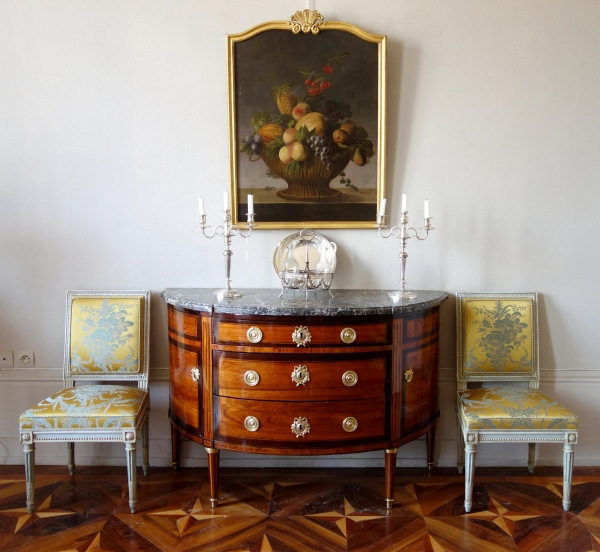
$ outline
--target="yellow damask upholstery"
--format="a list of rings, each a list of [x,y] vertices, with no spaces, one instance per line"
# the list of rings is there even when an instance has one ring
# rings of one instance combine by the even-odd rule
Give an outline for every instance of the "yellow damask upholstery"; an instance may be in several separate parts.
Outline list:
[[[144,350],[139,336],[143,336],[143,321],[141,315],[144,311],[144,297],[92,298],[74,298],[71,304],[70,353],[70,374],[119,373],[139,373],[144,361]]]
[[[517,388],[501,387],[499,388],[481,388],[458,392],[458,411],[464,427],[470,430],[482,429],[491,430],[523,430],[562,429],[577,430],[577,417],[558,403],[536,390]]]
[[[137,427],[140,415],[146,412],[149,401],[149,396],[146,390],[132,387],[117,385],[92,385],[65,389],[45,399],[32,408],[23,413],[20,417],[20,430],[38,430],[87,429],[108,430]]]
[[[536,326],[532,301],[528,299],[493,300],[477,298],[465,298],[462,303],[464,322],[463,326],[462,365],[463,376],[466,378],[487,373],[494,373],[515,376],[521,375],[530,376],[534,373],[534,364],[537,354],[534,333]]]
[[[479,443],[528,443],[528,469],[532,473],[535,465],[536,443],[557,443],[563,445],[563,476],[562,499],[564,511],[569,509],[574,448],[578,438],[578,421],[575,415],[557,402],[539,391],[538,318],[537,314],[538,298],[536,293],[457,293],[457,420],[458,424],[457,463],[460,474],[465,469],[465,511],[470,512],[473,505],[473,482],[476,450]],[[506,386],[506,382],[525,382],[529,388]],[[484,384],[472,389],[467,388],[472,381]]]

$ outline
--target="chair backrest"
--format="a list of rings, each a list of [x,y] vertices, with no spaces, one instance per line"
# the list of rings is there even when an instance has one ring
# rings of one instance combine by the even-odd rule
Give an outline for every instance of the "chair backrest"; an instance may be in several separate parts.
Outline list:
[[[530,388],[538,388],[539,382],[537,324],[537,293],[457,293],[457,380],[459,390],[466,388],[467,382],[500,381],[528,381]]]
[[[70,387],[78,380],[130,380],[137,381],[140,388],[147,389],[148,383],[150,290],[139,291],[67,291],[66,331],[64,360],[64,374],[65,386]]]

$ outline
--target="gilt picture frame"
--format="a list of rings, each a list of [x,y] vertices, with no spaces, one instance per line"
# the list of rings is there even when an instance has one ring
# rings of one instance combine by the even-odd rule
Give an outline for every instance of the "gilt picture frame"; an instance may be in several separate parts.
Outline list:
[[[239,34],[227,35],[230,147],[231,221],[245,228],[249,194],[253,195],[256,229],[291,228],[370,228],[376,223],[377,207],[385,194],[385,86],[386,36],[369,33],[349,23],[327,21],[316,11],[297,11],[289,20],[264,23]]]

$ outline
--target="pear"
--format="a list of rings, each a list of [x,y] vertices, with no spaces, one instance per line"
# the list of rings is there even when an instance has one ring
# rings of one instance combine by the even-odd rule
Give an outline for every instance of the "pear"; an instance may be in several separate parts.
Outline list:
[[[352,160],[357,166],[364,166],[367,162],[367,160],[362,151],[360,148],[356,148],[356,149],[353,155]]]

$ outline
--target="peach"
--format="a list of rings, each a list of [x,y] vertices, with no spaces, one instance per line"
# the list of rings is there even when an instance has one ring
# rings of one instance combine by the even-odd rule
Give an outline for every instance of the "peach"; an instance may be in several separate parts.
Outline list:
[[[290,154],[290,150],[289,146],[284,146],[280,148],[279,153],[279,158],[283,163],[288,164],[292,162],[293,160]]]
[[[301,142],[295,142],[292,143],[289,147],[290,153],[291,158],[296,161],[305,161],[308,157],[309,151],[307,147]]]
[[[293,128],[287,128],[283,133],[283,140],[284,144],[289,145],[296,141],[297,139],[296,134],[296,130]]]
[[[340,128],[342,130],[349,134],[350,137],[353,141],[356,137],[356,125],[352,122],[346,122],[341,125]]]
[[[305,115],[313,111],[309,104],[302,102],[296,105],[292,110],[292,114],[293,118],[297,121]]]

